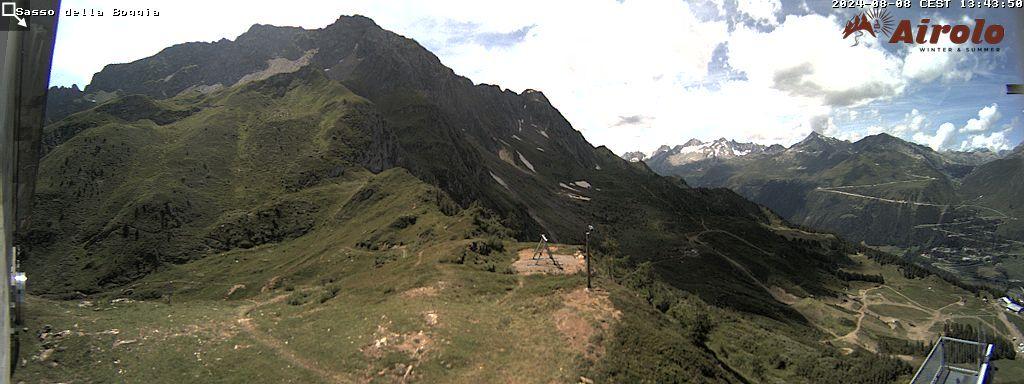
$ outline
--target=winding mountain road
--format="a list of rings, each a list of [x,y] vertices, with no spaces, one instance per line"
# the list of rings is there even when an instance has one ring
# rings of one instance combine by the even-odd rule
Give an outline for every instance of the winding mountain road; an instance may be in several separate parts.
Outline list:
[[[989,211],[998,214],[1003,219],[1013,219],[1012,217],[1003,212],[990,207],[974,204],[960,204],[956,205],[946,204],[940,204],[902,200],[892,199],[866,195],[851,192],[841,191],[841,189],[872,187],[915,182],[934,180],[934,178],[928,178],[926,179],[921,179],[897,181],[875,184],[857,185],[853,185],[830,187],[816,187],[813,191],[832,193],[852,197],[872,200],[895,204],[906,204],[918,206],[926,206],[942,208],[948,208],[952,207],[955,210],[968,207]]]

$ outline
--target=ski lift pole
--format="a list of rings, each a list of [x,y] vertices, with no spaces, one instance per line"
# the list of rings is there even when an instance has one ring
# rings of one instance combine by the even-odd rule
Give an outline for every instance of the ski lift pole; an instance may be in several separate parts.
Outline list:
[[[587,275],[587,287],[588,291],[592,289],[592,277],[590,261],[589,238],[591,233],[594,229],[593,225],[589,225],[585,234],[585,259]]]

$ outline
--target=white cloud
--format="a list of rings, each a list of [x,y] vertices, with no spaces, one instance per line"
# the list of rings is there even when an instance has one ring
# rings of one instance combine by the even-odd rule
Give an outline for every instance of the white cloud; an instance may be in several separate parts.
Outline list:
[[[961,45],[951,42],[947,35],[943,35],[936,44],[928,44],[928,48],[935,48],[940,51],[922,50],[922,46],[907,46],[901,75],[910,80],[922,83],[927,83],[938,79],[945,82],[952,81],[970,81],[980,71],[991,70],[994,63],[986,56],[973,55],[955,51],[957,49],[973,47],[971,43]],[[939,25],[950,23],[945,20],[938,20],[934,24]],[[968,24],[973,26],[974,22],[972,18]]]
[[[1008,128],[1000,131],[993,132],[987,135],[984,134],[972,135],[962,142],[960,146],[960,150],[968,150],[986,148],[993,151],[997,151],[1011,149],[1013,146],[1008,137],[1012,130],[1012,128]]]
[[[930,82],[946,74],[953,73],[953,70],[959,60],[953,57],[949,54],[938,54],[911,50],[905,58],[905,62],[902,71],[902,75],[907,78],[923,82]]]
[[[511,47],[490,48],[475,44],[449,46],[440,55],[444,62],[476,82],[494,83],[516,91],[528,88],[540,89],[577,129],[583,131],[593,143],[608,145],[617,152],[652,147],[681,140],[681,129],[707,128],[698,124],[713,121],[710,111],[727,114],[737,105],[715,93],[691,84],[700,84],[707,75],[714,48],[727,39],[727,25],[724,21],[700,22],[686,3],[673,1],[645,1],[620,4],[614,2],[577,4],[588,13],[573,16],[575,23],[566,23],[558,17],[529,20],[536,25],[522,42]],[[656,116],[643,126],[616,126],[621,116]],[[696,111],[686,106],[714,103],[703,111]]]
[[[926,119],[924,115],[919,110],[915,108],[905,115],[904,121],[894,126],[891,132],[897,136],[903,136],[920,132],[923,125]]]
[[[968,150],[978,148],[988,148],[994,150],[1007,149],[1012,146],[1009,137],[1015,127],[1019,125],[1019,118],[1015,117],[1010,123],[1006,124],[997,132],[985,133],[993,129],[1001,116],[996,103],[980,109],[976,118],[969,119],[964,126],[957,129],[955,124],[951,122],[942,123],[931,135],[926,131],[929,125],[927,116],[916,108],[905,114],[903,119],[889,128],[878,126],[867,127],[868,134],[886,132],[899,137],[928,146],[936,150],[944,150],[951,149]],[[967,132],[969,135],[960,135]]]
[[[925,83],[933,81],[941,77],[944,80],[970,80],[975,75],[969,71],[957,71],[956,69],[966,56],[962,54],[955,55],[950,53],[923,52],[919,50],[910,50],[905,57],[902,74],[905,78]]]
[[[749,15],[752,19],[774,25],[778,25],[777,15],[781,10],[781,4],[779,0],[747,0],[738,2],[738,10]]]
[[[968,120],[964,126],[958,129],[954,123],[950,122],[943,123],[932,133],[926,132],[930,124],[927,116],[916,108],[905,114],[902,120],[888,128],[881,126],[871,126],[866,129],[869,135],[884,132],[921,144],[926,145],[936,150],[944,150],[958,148],[962,150],[977,148],[987,148],[994,149],[1009,145],[1008,135],[1017,124],[1017,119],[1003,127],[1002,131],[987,135],[983,134],[975,135],[958,135],[958,133],[985,132],[990,130],[1001,117],[996,103],[981,109],[978,113],[978,117]]]
[[[998,104],[993,103],[992,105],[982,108],[978,113],[978,117],[968,120],[965,126],[960,129],[960,132],[982,132],[987,131],[1000,119],[1001,115],[998,109]]]
[[[934,150],[944,149],[951,140],[956,131],[956,127],[951,123],[947,122],[939,126],[933,135],[929,135],[923,132],[915,133],[912,137],[913,142],[924,144],[930,147]]]
[[[1007,150],[1013,148],[1020,143],[1013,142],[1010,137],[1014,131],[1021,125],[1021,116],[1014,116],[1009,123],[1005,124],[997,131],[986,134],[984,133],[967,136],[965,140],[960,143],[960,150],[967,150],[985,148],[994,151]]]
[[[804,16],[787,16],[782,25],[770,32],[761,32],[741,26],[729,38],[729,64],[734,68],[747,74],[752,85],[770,87],[784,91],[791,95],[816,98],[825,106],[857,106],[876,100],[889,98],[902,92],[906,82],[900,77],[901,60],[880,47],[878,42],[865,40],[858,46],[850,47],[849,42],[836,37],[840,24],[833,16],[808,15]]]

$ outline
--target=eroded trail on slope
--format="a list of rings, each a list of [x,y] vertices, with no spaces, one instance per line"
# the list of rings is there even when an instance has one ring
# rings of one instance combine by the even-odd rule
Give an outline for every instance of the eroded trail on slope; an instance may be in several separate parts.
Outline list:
[[[345,374],[329,370],[322,367],[316,362],[305,358],[297,353],[284,342],[277,338],[258,329],[249,315],[254,310],[261,307],[282,302],[286,299],[289,295],[280,295],[264,301],[252,301],[252,304],[240,307],[236,321],[246,333],[263,346],[271,350],[291,364],[315,374],[328,383],[349,383],[354,381]]]
[[[701,245],[713,251],[713,253],[720,257],[748,278],[756,285],[766,291],[776,300],[785,304],[790,305],[796,302],[797,298],[785,292],[780,288],[771,288],[765,284],[758,278],[744,265],[710,245],[700,240],[700,236],[711,233],[718,233],[730,236],[742,242],[752,248],[766,255],[770,256],[773,254],[750,243],[744,239],[728,231],[717,229],[709,229],[705,226],[705,230],[701,232],[688,236],[688,240],[692,243]]]

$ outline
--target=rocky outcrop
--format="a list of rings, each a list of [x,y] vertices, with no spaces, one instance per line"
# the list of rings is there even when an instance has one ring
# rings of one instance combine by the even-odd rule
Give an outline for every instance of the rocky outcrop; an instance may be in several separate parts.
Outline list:
[[[73,85],[70,87],[52,87],[47,91],[46,112],[44,124],[48,125],[70,115],[95,106],[95,102],[88,100],[84,97],[85,93],[79,89],[77,85]]]

